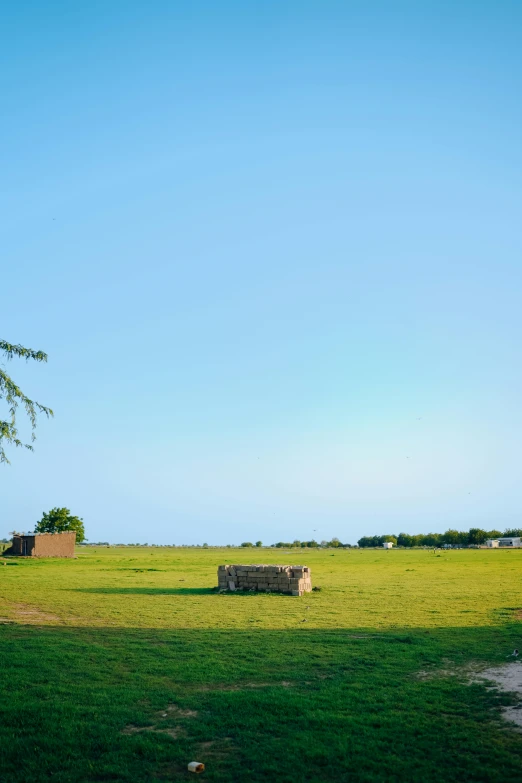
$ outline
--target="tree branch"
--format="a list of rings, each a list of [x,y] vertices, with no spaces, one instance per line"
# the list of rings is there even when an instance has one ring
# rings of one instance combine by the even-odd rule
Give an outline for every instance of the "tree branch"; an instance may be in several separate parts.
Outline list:
[[[22,404],[29,419],[32,431],[31,439],[34,443],[38,412],[42,413],[49,417],[54,415],[51,409],[27,397],[6,372],[0,368],[0,400],[4,399],[7,403],[10,416],[10,420],[0,422],[0,462],[10,464],[3,446],[4,441],[16,447],[24,447],[33,451],[31,444],[24,444],[18,437],[18,432],[16,426],[16,415],[18,406]],[[47,355],[43,352],[34,350],[11,344],[6,341],[0,340],[0,351],[4,351],[9,361],[15,356],[42,362],[47,362]]]

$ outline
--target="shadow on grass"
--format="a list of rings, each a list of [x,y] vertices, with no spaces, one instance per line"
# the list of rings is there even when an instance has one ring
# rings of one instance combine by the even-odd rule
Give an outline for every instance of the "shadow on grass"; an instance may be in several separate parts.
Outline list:
[[[133,587],[99,587],[97,588],[75,588],[74,591],[83,593],[108,594],[149,595],[155,596],[162,595],[208,595],[217,593],[216,588],[187,588],[189,587],[163,588]],[[68,593],[71,590],[67,589]]]
[[[151,595],[155,596],[162,595],[218,595],[222,597],[238,597],[249,598],[253,600],[258,600],[260,596],[266,597],[267,596],[289,600],[298,598],[288,594],[276,592],[266,593],[260,593],[256,591],[245,591],[241,590],[233,591],[219,591],[217,587],[201,588],[188,588],[178,587],[174,588],[154,587],[94,587],[92,588],[73,588],[74,592],[88,593],[93,594],[106,594]],[[70,593],[71,588],[62,588]]]
[[[268,630],[264,629],[180,629],[35,626],[3,626],[0,636],[3,686],[8,697],[0,700],[0,746],[2,750],[1,778],[12,783],[43,783],[51,779],[57,783],[144,783],[185,779],[187,762],[195,758],[205,763],[209,780],[224,783],[237,778],[238,768],[243,780],[316,783],[393,781],[519,783],[522,764],[522,739],[500,722],[500,705],[513,703],[509,695],[491,692],[482,684],[468,684],[465,676],[437,676],[437,671],[453,669],[456,675],[471,662],[502,663],[519,638],[520,623],[486,628],[406,628],[372,631],[365,628]],[[83,589],[83,592],[165,593],[157,589]],[[209,589],[176,588],[176,592],[207,594]],[[434,676],[419,680],[419,671],[432,671]]]

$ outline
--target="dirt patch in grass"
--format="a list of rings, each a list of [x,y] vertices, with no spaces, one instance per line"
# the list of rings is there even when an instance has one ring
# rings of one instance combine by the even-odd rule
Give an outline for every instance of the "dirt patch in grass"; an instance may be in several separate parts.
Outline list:
[[[176,739],[187,735],[182,726],[166,726],[156,723],[147,726],[137,726],[133,724],[129,724],[122,729],[121,734],[126,735],[134,735],[142,733],[164,734]],[[197,717],[198,712],[194,710],[182,709],[176,704],[170,703],[163,709],[156,713],[156,718],[162,720],[170,718],[178,719],[191,719]]]
[[[140,727],[130,724],[121,731],[121,734],[130,736],[142,733],[164,734],[176,739],[186,735],[185,730],[181,727],[163,728],[155,726]]]
[[[442,668],[431,670],[421,670],[417,675],[418,679],[426,681],[441,678],[456,676],[466,679],[470,683],[490,683],[490,687],[497,688],[506,693],[514,694],[520,698],[520,704],[501,707],[501,712],[504,719],[514,723],[522,730],[522,662],[517,661],[493,667],[489,667],[482,663],[472,662],[465,666],[455,666],[448,660]]]
[[[282,687],[286,688],[293,687],[298,683],[287,681],[282,681],[278,682],[246,682],[233,684],[202,685],[194,689],[199,692],[239,691],[251,689],[259,689],[273,687]]]
[[[158,716],[164,718],[170,716],[185,718],[192,718],[197,717],[198,713],[194,710],[185,710],[181,709],[178,705],[174,704],[169,704],[166,708],[158,713],[157,712]]]
[[[458,665],[449,659],[445,659],[442,666],[437,668],[420,670],[416,675],[416,678],[423,681],[452,677],[459,677],[465,679],[474,676],[484,669],[486,665],[476,662],[472,662],[465,665]]]
[[[51,613],[43,611],[37,607],[22,603],[12,603],[10,607],[13,613],[12,617],[8,619],[8,622],[17,622],[21,624],[38,624],[45,623],[62,624],[63,622],[61,618]]]
[[[520,697],[520,702],[518,705],[502,707],[502,714],[505,719],[514,723],[522,730],[522,662],[514,662],[495,667],[487,668],[471,676],[472,682],[483,681],[493,682],[495,687],[505,692],[515,694]]]

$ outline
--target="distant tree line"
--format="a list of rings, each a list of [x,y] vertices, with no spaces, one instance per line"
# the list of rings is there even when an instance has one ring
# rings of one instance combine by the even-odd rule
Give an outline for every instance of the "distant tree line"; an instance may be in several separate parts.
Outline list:
[[[508,529],[503,533],[497,530],[486,531],[478,528],[471,528],[467,531],[459,531],[450,529],[443,533],[434,533],[411,535],[403,532],[397,535],[365,536],[358,540],[359,547],[379,547],[388,542],[400,547],[419,547],[423,546],[434,547],[439,547],[444,545],[459,546],[482,545],[488,539],[492,539],[504,537],[522,537],[522,529]]]
[[[352,544],[343,544],[338,538],[334,538],[329,541],[323,540],[320,543],[313,539],[309,541],[301,541],[296,539],[292,542],[278,542],[272,545],[273,547],[286,549],[289,548],[302,548],[335,547],[333,548],[342,547],[350,548]]]

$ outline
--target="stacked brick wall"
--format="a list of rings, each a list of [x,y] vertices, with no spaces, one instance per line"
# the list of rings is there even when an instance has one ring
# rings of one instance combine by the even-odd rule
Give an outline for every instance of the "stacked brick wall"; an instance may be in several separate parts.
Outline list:
[[[239,590],[265,592],[275,592],[298,596],[311,591],[311,573],[309,568],[305,566],[273,565],[220,565],[218,569],[218,587],[222,590]]]

